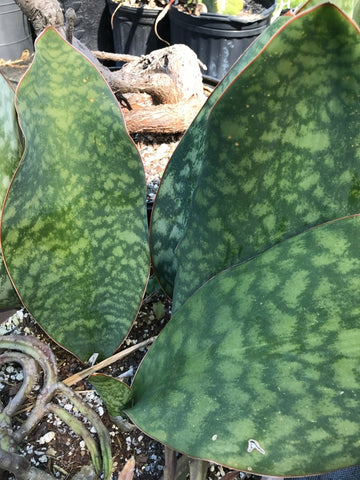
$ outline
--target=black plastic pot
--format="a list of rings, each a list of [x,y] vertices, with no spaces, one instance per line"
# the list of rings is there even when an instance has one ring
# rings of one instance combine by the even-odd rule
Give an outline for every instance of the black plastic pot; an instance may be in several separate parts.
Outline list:
[[[23,50],[33,51],[33,42],[31,30],[28,21],[14,0],[7,0],[0,2],[0,58],[7,60],[15,60],[20,58]]]
[[[198,17],[179,10],[174,5],[169,10],[171,44],[182,43],[187,45],[195,51],[199,58],[206,66],[207,70],[202,73],[212,81],[219,81],[227,72],[239,57],[248,47],[265,29],[269,25],[271,16],[276,6],[276,0],[260,0],[264,8],[261,14],[261,19],[247,23],[240,17],[211,13],[202,13]]]
[[[159,39],[155,33],[154,27],[155,21],[161,10],[157,10],[144,8],[138,8],[125,6],[121,6],[116,12],[113,18],[113,29],[114,47],[115,53],[120,53],[140,56],[149,53],[154,50],[165,47],[166,43]],[[169,20],[166,18],[159,22],[158,28],[158,32],[161,38],[169,40]],[[111,15],[114,13],[119,4],[109,0],[107,0]]]

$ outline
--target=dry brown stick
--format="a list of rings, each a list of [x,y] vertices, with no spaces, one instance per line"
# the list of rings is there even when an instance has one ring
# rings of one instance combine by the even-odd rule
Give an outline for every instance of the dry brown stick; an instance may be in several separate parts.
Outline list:
[[[152,337],[148,339],[124,350],[119,352],[97,364],[88,368],[69,377],[62,382],[68,386],[72,386],[92,374],[104,368],[136,351],[141,348],[146,346],[149,344],[154,342],[157,337]]]
[[[112,61],[127,62],[138,61],[140,57],[132,55],[107,52],[101,51],[92,51],[93,54],[100,60],[107,60]]]

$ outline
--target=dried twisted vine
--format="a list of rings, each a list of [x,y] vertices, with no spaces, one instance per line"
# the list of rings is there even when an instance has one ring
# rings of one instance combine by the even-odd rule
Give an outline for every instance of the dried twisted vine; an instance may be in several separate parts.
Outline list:
[[[0,478],[2,471],[12,472],[17,480],[52,480],[54,477],[32,466],[28,460],[16,453],[17,447],[44,416],[51,412],[56,415],[78,434],[83,438],[89,450],[92,459],[93,467],[88,467],[73,478],[78,480],[94,478],[98,475],[104,474],[104,479],[109,479],[111,475],[112,463],[109,433],[96,413],[87,405],[67,386],[57,380],[57,368],[54,355],[50,348],[34,337],[30,336],[16,336],[0,336],[0,350],[4,351],[0,356],[0,365],[11,363],[16,363],[20,365],[23,371],[23,381],[19,390],[5,407],[0,401]],[[35,385],[39,383],[41,371],[42,373],[42,388],[36,399],[35,404],[26,420],[17,430],[13,429],[12,419],[21,405],[25,402],[27,396]],[[60,406],[52,401],[57,393],[65,395],[68,399],[87,420],[95,427],[98,438],[98,442],[94,439],[82,422]]]

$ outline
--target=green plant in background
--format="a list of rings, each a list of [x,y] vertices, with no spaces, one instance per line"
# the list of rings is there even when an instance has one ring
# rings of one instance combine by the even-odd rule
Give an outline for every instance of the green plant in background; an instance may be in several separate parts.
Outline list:
[[[242,10],[244,6],[243,0],[207,0],[203,2],[207,6],[207,11],[210,12],[231,15],[238,15]]]
[[[279,17],[242,56],[208,100],[179,145],[167,167],[155,205],[151,228],[151,253],[156,273],[164,289],[173,297],[173,317],[140,366],[131,388],[111,377],[96,375],[90,378],[114,417],[125,413],[145,432],[167,446],[168,458],[172,449],[200,460],[192,463],[192,478],[202,478],[206,472],[205,458],[236,469],[271,475],[303,475],[358,464],[359,335],[358,315],[359,267],[358,255],[360,162],[359,112],[360,98],[358,4],[346,5],[348,16],[338,7],[327,3],[313,8],[312,2],[292,18]],[[2,216],[2,250],[11,279],[27,308],[55,340],[84,360],[96,351],[106,358],[124,338],[140,304],[148,272],[148,255],[144,181],[139,157],[124,128],[115,100],[95,68],[50,28],[39,39],[34,63],[17,90],[17,106],[27,148],[7,194]]]

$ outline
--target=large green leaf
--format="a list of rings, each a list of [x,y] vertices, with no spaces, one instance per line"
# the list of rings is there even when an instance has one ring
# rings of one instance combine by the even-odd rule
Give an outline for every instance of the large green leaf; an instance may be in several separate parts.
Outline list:
[[[151,242],[153,266],[164,290],[172,296],[177,262],[175,254],[177,246],[183,236],[190,211],[191,198],[197,185],[198,178],[205,158],[204,154],[206,123],[214,105],[227,87],[239,74],[253,60],[276,31],[285,23],[289,21],[289,17],[280,17],[264,31],[239,59],[226,76],[217,86],[183,137],[167,166],[159,190],[153,212],[151,226]]]
[[[344,12],[360,26],[360,0],[332,0],[332,3],[342,10]],[[300,7],[298,12],[302,12],[307,9],[315,7],[323,3],[326,3],[325,0],[308,0]]]
[[[23,149],[21,138],[14,105],[14,91],[2,75],[0,73],[0,201],[2,206],[9,184],[16,168],[19,163]],[[6,308],[19,307],[21,303],[13,287],[5,268],[2,257],[0,255],[0,308]]]
[[[19,86],[17,93],[17,106],[26,141],[25,155],[11,185],[2,218],[2,240],[3,254],[12,279],[24,303],[35,318],[55,340],[85,361],[96,351],[100,354],[99,358],[110,355],[126,335],[139,308],[149,269],[145,179],[140,157],[124,126],[120,109],[113,95],[98,71],[87,59],[62,39],[55,30],[48,28],[37,41],[35,60]]]
[[[357,67],[360,61],[359,30],[334,6],[326,4],[295,17],[284,25],[252,63],[233,80],[214,104],[202,136],[203,145],[198,153],[198,170],[184,170],[182,174],[192,177],[193,195],[185,201],[189,212],[181,236],[174,249],[176,270],[173,307],[175,312],[190,295],[206,281],[222,269],[249,258],[285,238],[316,224],[360,211],[359,181],[360,177],[359,121],[360,117],[360,73]],[[153,251],[158,249],[153,241]]]
[[[167,258],[176,253],[174,263],[166,265],[166,257],[160,258],[158,265],[170,287],[176,275],[174,294],[176,312],[142,363],[133,383],[133,404],[130,408],[121,400],[126,392],[120,382],[102,380],[102,393],[108,402],[119,391],[119,411],[124,409],[131,419],[150,436],[187,455],[218,462],[232,468],[270,475],[306,475],[358,464],[360,441],[358,434],[360,382],[357,374],[360,366],[360,333],[358,295],[360,284],[360,261],[358,243],[360,228],[360,203],[359,71],[359,32],[336,7],[324,5],[288,21],[253,61],[230,80],[211,104],[211,111],[199,115],[194,125],[205,128],[186,135],[171,162],[160,189],[154,223],[156,230],[152,244],[155,255],[166,242],[165,232],[174,233]],[[180,209],[168,189],[181,162],[171,165],[180,152],[187,153],[187,146],[191,155],[185,158],[183,175],[178,192],[185,203]],[[165,199],[184,215],[179,222],[162,218]],[[191,183],[186,196],[181,187],[187,174]]]
[[[273,247],[251,260],[222,272],[197,291],[181,308],[164,329],[142,363],[133,383],[134,407],[125,409],[132,420],[146,433],[176,450],[192,456],[211,460],[236,469],[271,475],[305,475],[358,464],[360,459],[359,410],[360,386],[360,308],[359,304],[360,276],[359,238],[360,234],[360,216],[353,216],[312,228]]]

